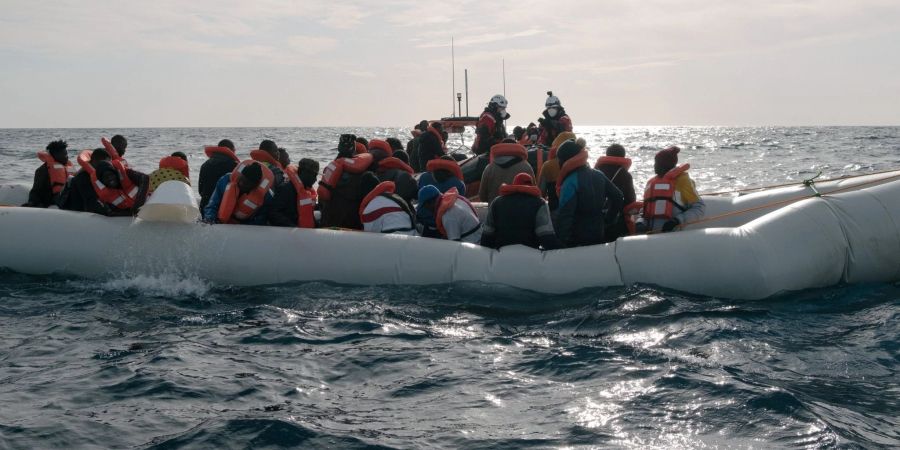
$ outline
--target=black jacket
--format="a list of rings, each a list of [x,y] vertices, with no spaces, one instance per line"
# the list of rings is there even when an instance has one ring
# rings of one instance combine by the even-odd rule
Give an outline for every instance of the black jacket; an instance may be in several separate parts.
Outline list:
[[[497,197],[491,204],[484,224],[481,245],[492,248],[500,248],[504,246],[519,244],[534,248],[541,246],[547,250],[560,248],[561,244],[554,232],[547,203],[541,198],[525,194],[517,193]]]
[[[436,159],[445,154],[442,143],[432,132],[425,132],[419,137],[418,152],[418,161],[420,168],[424,169],[429,161],[433,159]]]
[[[418,191],[418,184],[415,178],[407,172],[399,169],[390,169],[385,171],[379,171],[377,174],[380,182],[391,181],[395,182],[395,193],[404,200],[412,207],[413,201],[417,199]]]
[[[623,209],[623,193],[601,172],[585,166],[569,174],[563,182],[557,213],[556,230],[560,240],[568,247],[591,245],[603,243],[606,225],[613,223]]]
[[[28,202],[21,206],[37,207],[44,208],[55,204],[56,199],[52,192],[52,188],[48,169],[46,164],[42,164],[39,168],[35,170],[33,186],[29,193]]]
[[[87,212],[110,216],[115,215],[133,215],[143,204],[146,199],[149,185],[149,176],[140,172],[128,169],[127,173],[132,182],[140,188],[134,209],[120,210],[112,207],[100,201],[93,187],[90,175],[83,170],[79,171],[67,184],[61,192],[57,200],[59,209]]]
[[[237,162],[227,156],[218,154],[215,154],[201,165],[199,176],[199,184],[198,188],[201,197],[199,206],[201,211],[205,208],[216,187],[216,184],[221,177],[226,174],[230,174],[237,166]]]

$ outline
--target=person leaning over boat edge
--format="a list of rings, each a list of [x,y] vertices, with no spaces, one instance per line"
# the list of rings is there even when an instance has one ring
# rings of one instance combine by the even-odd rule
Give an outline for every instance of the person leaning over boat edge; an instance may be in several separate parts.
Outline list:
[[[534,185],[533,177],[526,173],[518,173],[511,184],[502,184],[499,195],[490,205],[482,229],[481,246],[498,249],[504,246],[519,244],[534,248],[543,247],[546,251],[563,247],[555,233],[546,201],[542,198],[540,189]]]
[[[477,121],[475,133],[476,135],[472,148],[473,153],[477,155],[488,153],[493,145],[497,144],[507,137],[504,121],[510,117],[506,110],[508,104],[507,100],[503,95],[497,94],[492,97]]]
[[[213,223],[266,225],[268,211],[271,207],[273,199],[274,174],[261,163],[253,160],[246,160],[239,164],[232,173],[221,177],[213,194],[203,213],[204,222]]]
[[[655,177],[648,181],[644,194],[644,207],[642,216],[637,225],[638,231],[668,232],[676,230],[680,226],[701,219],[705,214],[705,203],[697,192],[693,180],[688,176],[689,163],[677,167],[680,148],[676,146],[670,146],[658,152],[655,156],[654,165]]]
[[[25,207],[32,207],[45,208],[52,205],[56,205],[60,194],[68,182],[76,174],[76,169],[68,158],[67,143],[61,139],[49,143],[45,148],[46,152],[38,152],[37,156],[43,164],[35,170],[33,185],[29,193],[27,202],[21,206]]]

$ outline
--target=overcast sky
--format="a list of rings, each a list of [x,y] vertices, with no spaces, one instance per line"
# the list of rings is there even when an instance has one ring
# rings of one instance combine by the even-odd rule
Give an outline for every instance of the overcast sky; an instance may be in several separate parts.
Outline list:
[[[428,1],[271,0],[25,1],[0,0],[0,127],[261,126],[409,126],[421,119],[450,115],[452,104],[450,38],[455,37],[456,91],[463,91],[463,68],[469,68],[470,113],[477,115],[491,95],[503,92],[502,60],[506,67],[506,92],[513,124],[524,124],[540,115],[547,89],[555,91],[577,125],[900,125],[900,0],[612,1],[602,0]]]

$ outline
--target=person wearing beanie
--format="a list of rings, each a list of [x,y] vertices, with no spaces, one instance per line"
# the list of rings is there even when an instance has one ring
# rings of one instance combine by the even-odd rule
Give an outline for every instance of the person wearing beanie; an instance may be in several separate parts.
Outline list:
[[[272,207],[269,212],[268,217],[269,225],[285,227],[315,228],[316,224],[314,214],[317,194],[313,188],[319,173],[319,162],[308,158],[302,158],[296,166],[288,165],[285,171],[289,181],[276,187]]]
[[[420,190],[424,187],[430,185],[435,186],[442,194],[451,188],[456,188],[461,195],[466,195],[466,186],[460,176],[462,172],[457,161],[449,155],[445,155],[440,158],[440,163],[436,162],[426,165],[427,172],[423,172],[419,177],[418,182],[418,189]]]
[[[605,227],[613,222],[623,209],[623,194],[602,172],[590,168],[587,164],[588,152],[575,141],[570,140],[560,144],[557,155],[561,168],[556,188],[559,196],[559,205],[556,215],[556,224],[557,235],[565,246],[570,247],[600,244],[605,241]]]
[[[268,221],[268,214],[273,202],[274,174],[261,163],[251,160],[246,160],[241,163],[229,174],[224,175],[220,178],[212,195],[206,207],[203,211],[203,220],[208,223],[228,223],[258,225],[266,225]],[[225,214],[231,212],[225,220],[220,219],[220,213]],[[251,209],[244,209],[247,203],[257,205]]]
[[[576,135],[571,132],[561,132],[551,144],[549,155],[549,159],[542,165],[540,172],[540,178],[538,181],[538,186],[548,201],[548,206],[552,212],[556,211],[558,204],[558,197],[556,193],[556,183],[560,169],[560,165],[556,156],[559,145],[568,140],[576,140]]]
[[[542,117],[538,120],[540,125],[540,134],[538,139],[538,143],[544,145],[551,145],[556,139],[560,133],[573,131],[572,121],[561,104],[559,98],[553,95],[552,92],[547,92],[548,96],[545,102],[545,109],[542,114]]]
[[[542,198],[540,190],[534,183],[533,177],[526,173],[518,173],[511,184],[504,184],[500,189],[500,194],[490,205],[482,230],[481,246],[498,249],[508,245],[520,245],[547,250],[556,249],[562,246],[555,233],[546,201]]]
[[[457,241],[472,243],[479,243],[481,236],[481,223],[471,203],[454,189],[450,189],[442,195],[436,187],[429,185],[421,189],[418,196],[419,200],[416,215],[423,227],[419,234],[425,237],[434,237]]]
[[[613,144],[606,148],[606,154],[598,159],[594,166],[595,169],[604,173],[610,180],[624,194],[624,205],[626,207],[636,201],[633,179],[629,171],[632,163],[631,159],[626,158],[626,150],[621,144]],[[606,241],[609,242],[615,241],[619,236],[625,236],[629,234],[628,226],[626,223],[626,217],[623,210],[623,214],[618,217],[615,222],[608,227],[606,231]]]
[[[701,219],[705,214],[705,203],[696,191],[695,184],[690,178],[687,172],[690,166],[686,163],[678,167],[678,155],[681,149],[676,146],[670,146],[660,151],[655,155],[654,166],[655,177],[648,181],[644,195],[644,207],[642,220],[638,224],[638,231],[670,232],[685,224]]]
[[[377,176],[371,172],[366,172],[362,178],[360,187],[363,198],[359,210],[360,220],[363,225],[363,230],[367,232],[394,234],[403,234],[412,236],[416,234],[415,221],[415,212],[406,200],[394,193],[395,185],[393,181],[385,181],[381,182]]]
[[[490,162],[482,174],[479,190],[479,199],[484,202],[491,203],[499,194],[500,187],[504,184],[512,184],[514,177],[520,173],[526,173],[534,177],[533,169],[527,160],[527,150],[521,145],[513,142],[505,142],[492,148]]]
[[[437,229],[435,218],[434,203],[435,199],[439,199],[442,194],[435,185],[427,185],[420,188],[417,198],[416,215],[417,226],[419,235],[423,237],[438,238],[442,238]]]
[[[67,144],[64,140],[55,140],[46,145],[45,152],[38,152],[37,156],[43,163],[35,170],[32,188],[29,192],[28,201],[21,206],[28,207],[46,208],[52,205],[56,205],[60,193],[77,170],[68,159]]]
[[[186,155],[182,152],[174,152],[169,156],[162,158],[159,162],[158,169],[149,174],[149,186],[148,195],[151,195],[159,185],[166,181],[180,181],[190,186],[189,172],[189,168]]]
[[[235,146],[231,140],[222,138],[216,146],[210,146],[205,148],[205,153],[209,158],[201,165],[198,178],[198,188],[200,195],[200,200],[199,207],[202,212],[208,203],[214,191],[219,180],[223,175],[230,174],[241,160],[235,155]]]

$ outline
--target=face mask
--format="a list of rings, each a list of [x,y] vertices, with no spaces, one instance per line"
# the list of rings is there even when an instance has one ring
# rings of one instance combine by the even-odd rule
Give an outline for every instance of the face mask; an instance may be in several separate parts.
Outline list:
[[[555,117],[558,113],[558,109],[556,108],[549,108],[548,110],[548,114],[550,118]]]

